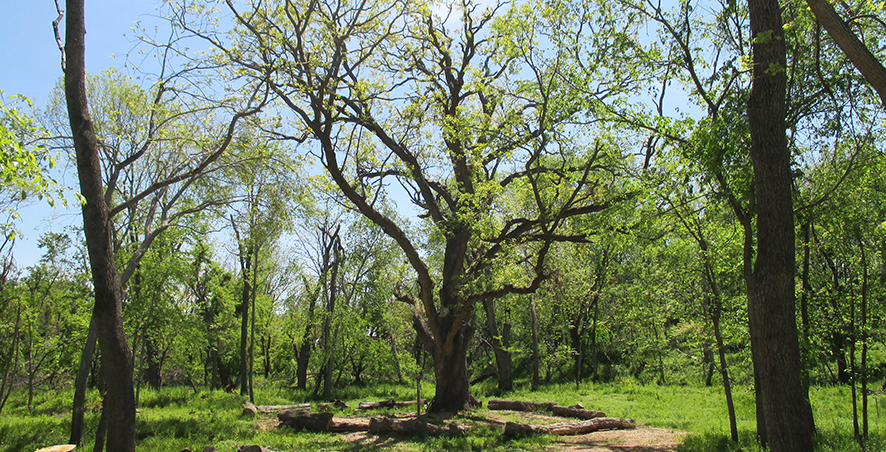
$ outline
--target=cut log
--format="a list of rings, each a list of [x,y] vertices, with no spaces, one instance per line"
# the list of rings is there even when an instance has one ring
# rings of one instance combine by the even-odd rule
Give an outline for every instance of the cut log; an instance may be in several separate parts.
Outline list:
[[[388,399],[383,401],[373,402],[363,402],[359,403],[358,409],[363,410],[384,408],[388,408],[400,406],[405,406],[416,405],[416,401],[406,401],[400,402],[393,399]],[[422,406],[427,403],[427,399],[421,399]]]
[[[277,415],[278,419],[282,424],[298,429],[305,429],[313,431],[328,432],[332,423],[333,413],[310,413],[300,410],[291,410],[282,412]]]
[[[505,423],[502,432],[504,436],[516,436],[533,434],[576,435],[584,434],[600,430],[623,429],[632,429],[636,428],[636,424],[634,420],[630,419],[612,418],[603,417],[572,423],[561,423],[545,425],[540,425],[524,424],[509,422]]]
[[[382,417],[372,417],[369,423],[369,434],[381,435],[391,433],[410,434],[428,436],[461,436],[468,428],[465,426],[460,426],[455,424],[451,424],[445,427],[418,421],[414,419],[404,421]]]
[[[494,399],[488,401],[487,405],[488,409],[493,410],[531,411],[538,411],[543,410],[550,411],[553,406],[558,405],[553,402],[534,402],[526,401],[498,400]]]
[[[317,410],[321,412],[325,412],[330,410],[333,408],[348,408],[348,405],[344,402],[337,399],[333,401],[328,403],[323,403],[317,404]]]
[[[255,405],[247,399],[240,405],[243,409],[242,414],[244,416],[251,417],[255,417],[258,412],[256,405]]]
[[[605,413],[601,411],[580,409],[573,406],[569,407],[554,405],[552,409],[553,414],[557,416],[568,417],[573,417],[583,419],[589,419],[605,417]]]
[[[36,450],[35,452],[70,452],[75,450],[76,446],[74,445],[56,445]]]
[[[367,421],[355,420],[344,420],[338,421],[334,419],[329,428],[329,432],[338,433],[365,432],[369,431],[369,424]]]
[[[311,410],[311,403],[302,403],[304,404],[281,405],[255,406],[256,410],[260,413],[266,414],[277,413],[285,411],[304,410]]]

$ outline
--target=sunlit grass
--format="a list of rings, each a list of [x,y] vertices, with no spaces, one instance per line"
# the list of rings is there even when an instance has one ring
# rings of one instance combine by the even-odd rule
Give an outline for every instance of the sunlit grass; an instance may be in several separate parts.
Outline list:
[[[232,451],[245,444],[257,444],[279,452],[309,450],[353,451],[380,448],[398,451],[475,450],[509,451],[514,450],[539,451],[556,438],[545,436],[511,439],[502,438],[499,428],[482,421],[486,408],[462,416],[458,421],[472,426],[470,432],[461,438],[424,438],[403,436],[369,437],[360,442],[348,442],[341,435],[302,432],[286,427],[276,427],[275,416],[244,417],[241,412],[242,396],[218,391],[194,391],[187,387],[171,387],[157,391],[141,388],[137,432],[138,451],[162,451],[199,450],[211,444],[221,451]],[[610,416],[636,419],[637,424],[691,432],[679,450],[683,452],[756,452],[764,450],[756,443],[753,395],[749,387],[740,386],[733,389],[741,441],[737,445],[729,441],[728,419],[722,389],[717,387],[671,386],[645,385],[629,379],[607,384],[545,384],[537,391],[530,391],[528,382],[518,380],[516,392],[501,394],[492,381],[477,385],[472,389],[484,402],[496,398],[554,402],[565,405],[580,403],[587,408],[605,411]],[[26,395],[14,393],[0,417],[0,451],[31,451],[48,445],[68,442],[70,423],[70,390],[53,393],[39,393],[32,410],[27,409]],[[816,387],[811,392],[817,425],[816,451],[862,451],[853,434],[849,390],[845,387]],[[332,396],[347,402],[350,408],[335,410],[336,416],[353,415],[359,402],[389,399],[413,400],[416,388],[397,384],[338,388]],[[328,400],[309,391],[294,390],[281,382],[256,379],[256,404],[267,405],[324,402]],[[866,444],[868,451],[886,450],[886,396],[874,395],[869,398],[870,436]],[[90,392],[87,403],[85,443],[79,450],[91,450],[99,414],[89,409],[99,406],[98,393]],[[362,416],[412,413],[414,406],[359,413]],[[422,396],[433,395],[433,386],[423,383]]]

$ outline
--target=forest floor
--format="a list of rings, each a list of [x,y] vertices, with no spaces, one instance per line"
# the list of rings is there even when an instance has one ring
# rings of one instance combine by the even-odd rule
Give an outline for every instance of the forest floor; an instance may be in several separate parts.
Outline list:
[[[549,451],[588,452],[675,452],[688,432],[640,425],[636,429],[616,430],[604,430],[581,435],[565,436],[556,437],[545,449]],[[484,424],[494,427],[502,426],[507,421],[535,424],[546,424],[564,422],[564,418],[532,412],[497,411],[499,412],[488,412],[481,416],[471,416],[469,424],[477,425]],[[343,442],[357,446],[375,449],[398,449],[398,436],[379,436],[363,432],[341,434]],[[270,417],[259,420],[259,430],[270,431],[278,427],[280,423]],[[369,424],[370,417],[347,417],[348,422]],[[406,420],[415,417],[409,415],[389,416]]]

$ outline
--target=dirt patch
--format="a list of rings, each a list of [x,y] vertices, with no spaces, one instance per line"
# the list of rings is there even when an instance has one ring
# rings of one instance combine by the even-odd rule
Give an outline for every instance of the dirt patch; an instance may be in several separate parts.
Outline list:
[[[549,451],[624,452],[674,452],[688,433],[667,429],[644,426],[639,426],[635,429],[623,430],[604,430],[582,435],[568,436],[560,436],[545,448]],[[536,412],[495,411],[469,417],[473,423],[502,425],[507,421],[536,424],[547,424],[564,422],[564,418]],[[366,432],[353,432],[340,435],[345,442],[359,445],[368,449],[399,449],[399,441],[396,435],[390,436],[385,435],[381,436],[371,435]],[[280,425],[276,420],[268,419],[260,424],[260,429],[266,430]],[[365,422],[368,429],[369,417],[342,417],[350,423],[358,423]],[[389,415],[389,417],[410,418],[409,414]]]
[[[622,452],[674,452],[688,433],[653,427],[640,426],[635,429],[629,430],[616,430],[600,431],[582,435],[561,437],[558,442],[545,448],[552,451]]]
[[[560,436],[558,440],[548,446],[545,450],[556,451],[618,452],[674,452],[681,443],[683,439],[688,433],[667,429],[644,426],[639,426],[635,429],[625,430],[603,430],[582,435],[568,436]],[[564,422],[564,418],[536,412],[495,411],[487,413],[486,417],[491,423],[502,424],[506,421],[536,424],[548,424]]]

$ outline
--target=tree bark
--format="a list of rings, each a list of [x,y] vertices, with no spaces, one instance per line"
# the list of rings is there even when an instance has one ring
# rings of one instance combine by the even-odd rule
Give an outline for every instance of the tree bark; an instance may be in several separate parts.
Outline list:
[[[332,383],[334,339],[332,333],[336,299],[338,294],[338,273],[341,257],[340,224],[331,235],[327,230],[322,231],[329,236],[329,246],[327,249],[331,250],[331,261],[329,271],[329,277],[323,279],[326,286],[324,291],[327,297],[326,304],[326,314],[323,325],[323,343],[324,353],[326,358],[324,366],[323,385],[323,391],[324,397],[329,398],[332,394]]]
[[[313,431],[328,432],[332,423],[333,413],[308,413],[296,410],[297,411],[283,411],[277,415],[278,419],[282,424],[298,429],[305,429]]]
[[[428,410],[429,413],[455,413],[471,408],[470,399],[469,377],[467,367],[467,351],[468,345],[473,335],[473,327],[465,326],[458,327],[453,325],[446,329],[441,326],[441,332],[445,335],[451,334],[455,336],[448,347],[444,337],[434,341],[434,364],[436,384],[435,396]]]
[[[498,372],[498,389],[505,391],[509,391],[513,390],[513,384],[511,360],[511,354],[506,349],[509,345],[510,325],[505,323],[501,332],[499,331],[495,311],[495,301],[485,297],[482,302],[486,315],[486,319],[487,329],[491,344],[492,344]]]
[[[505,423],[502,432],[504,436],[509,437],[533,434],[572,435],[577,435],[589,433],[601,430],[618,429],[636,429],[636,424],[632,419],[609,418],[604,417],[572,423],[563,423],[544,425],[523,424],[511,422]]]
[[[85,402],[85,398],[89,374],[97,339],[97,327],[93,316],[91,317],[87,335],[87,339],[81,354],[81,359],[75,383],[75,391],[73,401],[72,414],[71,433],[69,443],[73,445],[79,445],[82,439],[84,424]]]
[[[445,427],[425,423],[414,419],[410,420],[399,420],[384,417],[380,418],[371,418],[368,428],[369,433],[379,435],[391,433],[412,434],[426,436],[461,436],[467,429],[467,427],[451,424]]]
[[[397,401],[393,399],[382,400],[384,401],[372,402],[360,402],[357,409],[363,410],[384,408],[388,408],[400,406],[410,406],[415,405],[419,402],[417,400],[405,401]],[[421,399],[422,404],[426,403],[426,399]]]
[[[555,402],[536,402],[526,401],[500,400],[495,399],[487,401],[487,408],[490,410],[501,410],[524,411],[537,411],[541,410],[550,411],[553,407],[557,405]]]
[[[795,251],[790,158],[785,132],[786,54],[781,14],[777,0],[748,0],[753,48],[753,82],[747,108],[751,137],[751,155],[754,174],[754,192],[757,205],[757,255],[753,271],[753,290],[748,295],[751,323],[759,338],[752,353],[755,369],[759,369],[761,392],[770,451],[813,451],[811,423],[812,413],[802,385],[799,346],[796,323],[794,286],[795,266]]]
[[[844,53],[878,94],[883,105],[886,106],[886,70],[881,63],[850,29],[848,24],[842,20],[828,0],[805,0],[816,19],[828,33]]]
[[[556,405],[551,408],[552,413],[557,416],[568,417],[574,417],[587,420],[587,419],[600,418],[606,416],[604,412],[595,410],[589,410],[578,408],[568,407]]]
[[[94,316],[96,321],[98,341],[102,351],[102,371],[105,376],[107,391],[103,409],[108,415],[107,451],[127,452],[135,450],[135,403],[130,349],[123,330],[121,305],[122,292],[117,272],[112,241],[112,227],[104,197],[101,168],[97,141],[86,98],[85,43],[84,0],[68,0],[67,7],[65,52],[67,60],[65,79],[65,93],[76,156],[81,193],[85,201],[82,208],[85,234],[95,295]]]
[[[539,349],[538,344],[539,340],[538,333],[538,320],[534,295],[530,299],[530,304],[532,339],[532,371],[531,390],[536,391],[539,386]]]

